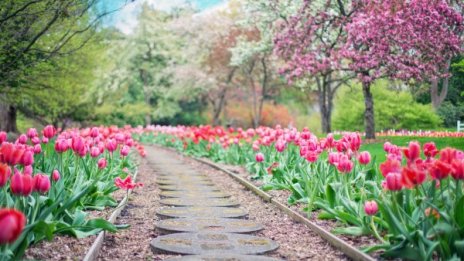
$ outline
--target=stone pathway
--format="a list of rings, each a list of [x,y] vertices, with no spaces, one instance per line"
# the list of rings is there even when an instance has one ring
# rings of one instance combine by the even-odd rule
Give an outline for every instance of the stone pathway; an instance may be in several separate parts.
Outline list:
[[[168,260],[251,260],[264,261],[277,259],[259,255],[278,249],[278,244],[270,239],[247,234],[265,229],[261,224],[245,219],[247,212],[239,207],[239,203],[230,198],[228,194],[220,191],[208,177],[190,169],[188,165],[179,160],[167,157],[160,152],[159,156],[154,154],[152,164],[163,173],[158,176],[157,183],[162,191],[160,203],[166,206],[157,210],[157,215],[164,218],[156,224],[156,228],[166,234],[155,238],[150,243],[153,253],[167,253],[188,255],[178,258]]]

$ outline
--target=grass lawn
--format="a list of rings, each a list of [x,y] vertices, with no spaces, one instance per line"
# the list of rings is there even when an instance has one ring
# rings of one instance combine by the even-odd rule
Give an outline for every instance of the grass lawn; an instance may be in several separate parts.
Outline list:
[[[379,138],[379,142],[367,144],[362,145],[361,150],[366,150],[370,152],[372,157],[378,164],[382,162],[386,159],[385,151],[383,150],[383,146],[384,142],[388,141],[395,145],[402,146],[407,146],[410,141],[418,141],[422,145],[427,142],[433,141],[439,149],[447,147],[451,147],[456,148],[462,150],[464,149],[464,138],[448,138],[426,137],[419,137],[392,136],[388,137],[383,137]]]

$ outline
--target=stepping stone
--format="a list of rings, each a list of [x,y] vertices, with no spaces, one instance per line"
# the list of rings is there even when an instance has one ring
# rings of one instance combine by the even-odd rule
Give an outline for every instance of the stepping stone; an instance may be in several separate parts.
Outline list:
[[[200,180],[196,181],[192,180],[193,181],[172,180],[157,180],[156,183],[162,185],[181,185],[186,184],[194,186],[194,185],[207,186],[212,186],[216,185],[211,181],[207,180]]]
[[[240,208],[218,207],[170,207],[168,208],[163,208],[156,211],[157,215],[162,217],[181,218],[207,217],[214,218],[235,218],[244,217],[248,215],[248,214],[244,209]]]
[[[197,192],[209,192],[220,191],[219,189],[214,186],[197,185],[199,186],[188,184],[172,184],[170,185],[161,185],[158,187],[162,190],[173,191],[178,191]]]
[[[191,255],[180,257],[175,258],[165,259],[165,261],[281,261],[283,260],[264,256],[240,255],[228,254],[224,254],[220,255]]]
[[[219,218],[179,218],[175,219],[169,219],[163,220],[157,223],[156,227],[162,230],[173,232],[205,232],[228,233],[249,233],[258,231],[264,228],[261,224],[248,220],[235,219]]]
[[[171,235],[160,236],[152,240],[150,244],[153,252],[167,252],[179,254],[208,254],[212,255],[227,254],[260,254],[272,251],[278,248],[278,243],[266,238],[240,234],[226,233],[176,233]]]
[[[162,191],[160,194],[161,197],[183,198],[226,198],[230,197],[230,195],[219,191]]]
[[[233,201],[229,199],[221,198],[213,198],[205,200],[206,199],[182,198],[166,198],[160,200],[160,203],[164,205],[177,206],[194,206],[215,207],[225,207],[238,206],[241,205],[237,202]]]

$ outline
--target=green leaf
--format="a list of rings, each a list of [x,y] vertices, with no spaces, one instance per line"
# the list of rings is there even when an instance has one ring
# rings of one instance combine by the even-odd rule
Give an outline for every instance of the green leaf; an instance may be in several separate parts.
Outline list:
[[[365,229],[362,227],[358,227],[352,226],[350,227],[336,228],[331,231],[335,234],[343,234],[356,236],[360,236],[369,234],[369,232]]]
[[[457,199],[454,209],[454,217],[459,227],[459,228],[463,229],[464,227],[464,196],[462,196],[458,201]]]
[[[336,194],[334,190],[330,184],[327,184],[326,189],[326,196],[327,202],[328,202],[330,207],[333,208],[335,207],[336,199]]]
[[[56,229],[56,223],[54,222],[49,223],[41,220],[41,221],[36,222],[33,227],[32,230],[35,236],[35,240],[36,242],[41,240],[41,239],[45,238],[49,241],[53,239],[53,236]]]

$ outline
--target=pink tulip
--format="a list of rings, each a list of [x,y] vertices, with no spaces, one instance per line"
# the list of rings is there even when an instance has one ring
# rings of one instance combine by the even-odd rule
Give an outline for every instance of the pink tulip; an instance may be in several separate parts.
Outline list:
[[[130,147],[129,147],[125,145],[121,148],[120,154],[122,154],[120,155],[124,157],[128,155],[130,151]]]
[[[337,166],[338,171],[342,173],[347,173],[351,172],[354,166],[354,164],[346,155],[342,155],[340,158],[339,162]]]
[[[90,154],[92,158],[94,158],[98,157],[101,153],[99,148],[97,147],[92,147],[90,151]]]
[[[93,138],[94,138],[98,137],[99,133],[99,129],[97,127],[93,127],[90,132],[90,136]]]
[[[28,139],[26,135],[25,134],[21,134],[18,139],[17,142],[21,144],[26,144]]]
[[[7,133],[3,131],[0,131],[0,146],[3,142],[7,141]]]
[[[28,175],[24,175],[18,172],[17,172],[12,176],[10,184],[10,190],[12,194],[20,196],[27,196],[31,194],[33,190],[34,186],[33,180],[32,176]]]
[[[36,129],[35,128],[31,128],[27,130],[27,137],[29,137],[31,139],[38,136],[38,133]]]
[[[26,166],[25,166],[23,170],[23,174],[26,175],[27,175],[31,176],[33,173],[33,167],[30,165]]]
[[[255,160],[258,162],[263,162],[264,160],[264,155],[261,153],[257,153],[255,156]]]
[[[36,144],[34,147],[34,154],[40,154],[42,152],[42,148],[40,144]]]
[[[393,172],[391,172],[386,175],[386,188],[389,190],[393,191],[397,191],[401,190],[403,186],[401,181],[402,179],[402,175],[399,173]]]
[[[52,176],[53,181],[57,182],[60,178],[60,174],[58,170],[55,169],[54,171],[53,169]]]
[[[78,153],[82,150],[83,150],[85,145],[84,144],[84,140],[83,138],[79,136],[76,136],[72,138],[72,147],[71,145],[72,150],[76,153]]]
[[[22,212],[15,209],[8,209],[4,208],[0,210],[0,227],[2,228],[0,231],[0,245],[10,244],[16,241],[21,234],[26,224],[27,220],[25,216]]]
[[[51,125],[47,125],[43,130],[43,136],[49,139],[56,135],[56,129]]]
[[[117,149],[117,145],[118,145],[116,141],[113,139],[109,139],[106,144],[106,148],[109,152],[113,152]]]
[[[34,155],[33,151],[27,150],[26,150],[23,155],[22,157],[21,164],[25,166],[28,166],[33,164],[34,160],[33,154]]]
[[[102,158],[98,160],[97,165],[98,163],[98,167],[99,169],[103,169],[107,166],[107,162],[105,158]]]
[[[49,141],[49,139],[45,137],[42,138],[42,143],[47,144]]]
[[[43,174],[36,174],[33,179],[34,187],[34,191],[36,191],[42,194],[44,194],[48,192],[51,186],[49,177]]]
[[[371,160],[371,156],[369,152],[368,151],[364,151],[360,153],[358,157],[358,160],[360,164],[365,165],[369,164]]]
[[[376,202],[377,201],[367,201],[366,203],[365,201],[364,209],[366,214],[371,216],[375,215],[378,211],[378,206]]]

